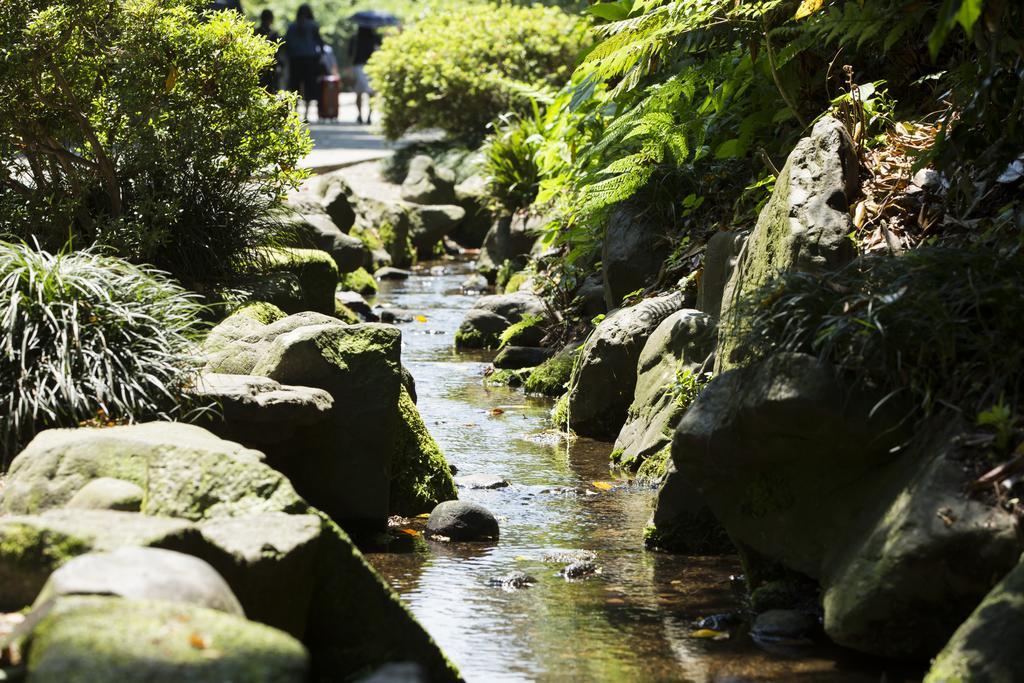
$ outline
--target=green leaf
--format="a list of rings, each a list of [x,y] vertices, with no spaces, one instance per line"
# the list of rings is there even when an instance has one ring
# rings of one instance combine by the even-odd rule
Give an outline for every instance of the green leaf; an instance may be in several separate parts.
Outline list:
[[[617,2],[600,2],[591,6],[586,9],[586,13],[596,17],[610,21],[620,21],[626,19],[632,9],[632,0],[620,0]]]
[[[719,159],[742,157],[746,151],[746,145],[740,139],[734,138],[721,143],[715,151],[715,157]]]
[[[969,38],[973,33],[973,27],[979,18],[983,10],[984,0],[962,0],[959,10],[956,15],[956,20],[963,28]]]

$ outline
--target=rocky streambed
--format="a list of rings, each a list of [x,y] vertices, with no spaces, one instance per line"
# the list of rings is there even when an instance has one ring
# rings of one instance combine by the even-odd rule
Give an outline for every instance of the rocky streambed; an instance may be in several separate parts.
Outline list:
[[[460,500],[480,503],[496,514],[502,529],[497,543],[440,543],[422,538],[424,519],[393,520],[392,535],[400,540],[367,556],[468,680],[742,680],[878,681],[882,665],[823,646],[758,645],[732,615],[743,610],[742,591],[734,582],[741,569],[735,556],[685,556],[644,550],[643,533],[657,490],[616,478],[608,469],[612,443],[581,438],[567,446],[550,421],[551,400],[483,382],[493,352],[457,352],[452,345],[456,330],[478,298],[459,289],[472,265],[449,262],[432,268],[425,266],[408,280],[384,283],[376,303],[416,314],[403,324],[403,361],[417,380],[418,408],[449,462],[457,468]],[[905,674],[888,666],[888,680],[901,680]],[[729,633],[709,639],[709,624]]]

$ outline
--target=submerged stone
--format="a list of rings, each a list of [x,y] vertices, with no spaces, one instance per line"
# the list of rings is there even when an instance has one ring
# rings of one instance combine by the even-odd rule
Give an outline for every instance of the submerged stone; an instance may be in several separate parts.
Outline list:
[[[436,506],[429,517],[424,534],[428,536],[443,537],[455,542],[496,540],[499,535],[498,522],[492,513],[478,504],[461,501],[447,501]]]

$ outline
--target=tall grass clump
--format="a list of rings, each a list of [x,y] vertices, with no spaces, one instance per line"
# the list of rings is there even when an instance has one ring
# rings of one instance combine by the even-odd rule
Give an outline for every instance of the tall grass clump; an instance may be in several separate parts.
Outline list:
[[[861,259],[838,271],[824,274],[788,273],[739,303],[725,333],[739,335],[748,359],[757,359],[778,351],[810,352],[832,363],[858,383],[887,392],[886,396],[908,398],[926,415],[943,406],[963,410],[968,416],[1003,401],[1019,407],[1024,385],[1024,259],[1020,255],[996,260],[990,253],[929,246],[898,257],[885,256]]]
[[[201,306],[193,296],[159,271],[87,250],[67,254],[42,252],[26,244],[0,242],[0,463],[5,470],[13,456],[39,431],[53,427],[74,427],[87,420],[121,423],[147,419],[171,419],[188,409],[183,393],[193,377],[185,359],[196,334]]]

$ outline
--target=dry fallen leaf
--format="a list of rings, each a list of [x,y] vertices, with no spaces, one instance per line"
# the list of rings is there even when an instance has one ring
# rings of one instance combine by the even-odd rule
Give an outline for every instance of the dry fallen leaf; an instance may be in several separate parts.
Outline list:
[[[189,637],[189,644],[194,648],[200,650],[206,650],[209,646],[209,642],[205,637],[197,632],[193,632]]]
[[[503,414],[504,414],[505,410],[497,407],[492,409],[491,408],[490,415],[495,416],[499,416]]]
[[[718,640],[724,640],[729,638],[729,633],[725,631],[718,631],[711,629],[699,629],[690,633],[691,638]]]
[[[414,529],[410,528],[400,528],[396,530],[404,534],[415,537],[420,535],[420,533]]]
[[[608,491],[613,489],[613,484],[606,482],[596,481],[591,484],[596,488],[603,491]]]
[[[415,318],[416,321],[420,323],[427,323],[429,319],[425,316],[421,315],[417,315]]]

